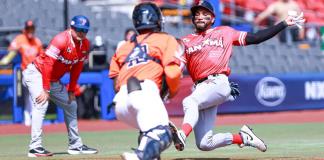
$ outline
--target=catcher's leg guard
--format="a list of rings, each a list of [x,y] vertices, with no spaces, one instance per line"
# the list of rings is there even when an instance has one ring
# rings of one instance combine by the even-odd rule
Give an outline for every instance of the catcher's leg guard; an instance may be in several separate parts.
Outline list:
[[[161,152],[168,148],[171,144],[172,140],[172,135],[170,130],[168,126],[158,126],[146,132],[144,132],[139,147],[135,151],[140,160],[146,160],[159,159]]]
[[[140,145],[141,140],[144,134],[142,131],[139,131],[138,141],[138,145]],[[153,160],[161,160],[160,156],[155,159]]]

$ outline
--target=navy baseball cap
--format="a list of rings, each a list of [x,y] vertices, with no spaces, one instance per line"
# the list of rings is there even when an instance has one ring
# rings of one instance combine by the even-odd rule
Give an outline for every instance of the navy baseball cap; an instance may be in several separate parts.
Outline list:
[[[203,0],[201,1],[196,5],[191,8],[191,13],[194,17],[195,12],[200,8],[203,8],[207,10],[215,17],[214,9],[211,3],[207,1],[203,1]]]

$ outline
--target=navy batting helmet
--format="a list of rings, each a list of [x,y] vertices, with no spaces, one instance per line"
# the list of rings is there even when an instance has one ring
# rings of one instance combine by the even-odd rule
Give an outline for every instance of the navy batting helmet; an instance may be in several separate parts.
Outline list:
[[[191,8],[191,13],[194,17],[196,11],[200,8],[203,8],[207,10],[215,17],[214,9],[211,3],[205,0],[206,1],[201,1],[196,5]]]
[[[71,27],[72,27],[78,31],[81,31],[87,33],[90,27],[90,23],[87,17],[82,15],[76,15],[78,16],[74,16],[71,21],[70,23]]]
[[[133,16],[132,16],[134,27],[135,27],[137,31],[147,29],[152,29],[157,31],[161,31],[162,21],[162,15],[161,11],[157,5],[153,3],[149,2],[145,2],[145,3],[138,4],[134,9],[133,12]]]

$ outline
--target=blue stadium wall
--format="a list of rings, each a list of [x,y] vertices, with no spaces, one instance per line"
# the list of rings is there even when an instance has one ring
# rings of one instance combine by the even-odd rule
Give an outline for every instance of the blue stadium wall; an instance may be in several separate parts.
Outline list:
[[[230,76],[230,81],[233,81],[239,84],[241,95],[234,101],[229,101],[219,106],[219,113],[244,113],[267,112],[314,109],[324,109],[324,74],[289,74],[285,75],[234,75]],[[190,94],[192,86],[192,80],[187,76],[183,81],[179,95],[174,98],[174,100],[169,101],[167,105],[168,111],[170,115],[183,115],[181,100],[186,96]]]

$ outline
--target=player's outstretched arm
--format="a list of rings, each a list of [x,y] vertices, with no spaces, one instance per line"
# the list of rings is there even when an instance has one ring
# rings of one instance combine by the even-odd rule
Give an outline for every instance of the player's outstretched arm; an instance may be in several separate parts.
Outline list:
[[[305,20],[303,16],[303,14],[302,12],[299,16],[297,15],[290,15],[283,21],[276,25],[275,25],[263,30],[259,30],[258,32],[254,33],[247,33],[246,40],[246,45],[254,44],[258,44],[267,40],[271,38],[287,27],[297,25],[295,26],[301,27]]]
[[[246,36],[246,45],[257,44],[258,44],[267,40],[273,37],[281,31],[287,27],[288,27],[288,24],[284,21],[283,21],[278,24],[262,30],[257,31],[259,32],[254,33],[248,32]]]

